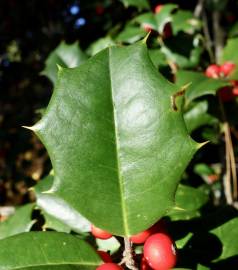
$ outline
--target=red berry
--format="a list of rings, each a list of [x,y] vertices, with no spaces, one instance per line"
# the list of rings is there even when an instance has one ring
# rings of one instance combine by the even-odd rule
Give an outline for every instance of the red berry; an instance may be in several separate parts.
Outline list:
[[[96,8],[96,14],[98,15],[102,15],[104,12],[104,7],[101,5],[97,5]]]
[[[103,264],[96,268],[96,270],[122,270],[124,269],[120,266],[114,263],[107,263]]]
[[[234,96],[238,96],[238,87],[234,87],[236,88],[233,88],[232,92]]]
[[[154,10],[157,15],[161,10],[163,7],[164,6],[160,4],[156,6]]]
[[[167,23],[164,27],[163,32],[163,36],[164,38],[168,38],[172,36],[172,28],[170,23]]]
[[[233,72],[236,66],[234,63],[230,62],[225,62],[224,64],[220,66],[220,74],[221,72],[224,76],[228,76],[231,72]]]
[[[175,266],[177,257],[174,243],[168,234],[161,233],[157,233],[149,237],[146,241],[144,245],[144,256],[150,267],[156,270],[167,270],[172,268]]]
[[[101,239],[108,239],[112,237],[112,236],[113,235],[108,232],[99,228],[94,226],[95,225],[91,225],[91,232],[94,237]]]
[[[219,78],[220,74],[220,67],[217,65],[213,64],[213,65],[208,66],[205,72],[205,74],[207,77],[214,78]]]
[[[140,244],[144,243],[149,236],[157,232],[164,232],[166,231],[165,224],[163,220],[161,220],[148,229],[135,235],[133,235],[130,237],[130,241],[135,244]]]
[[[108,253],[104,251],[98,250],[97,252],[104,262],[109,263],[109,262],[113,262],[111,257]]]
[[[152,31],[151,25],[146,23],[143,23],[142,26],[145,31],[148,32]]]
[[[151,270],[151,268],[148,264],[144,256],[143,256],[141,260],[140,269],[141,270]]]

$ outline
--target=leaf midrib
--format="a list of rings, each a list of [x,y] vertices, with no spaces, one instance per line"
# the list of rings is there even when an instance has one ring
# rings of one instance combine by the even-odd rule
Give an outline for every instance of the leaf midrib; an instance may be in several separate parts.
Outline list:
[[[121,203],[122,209],[121,207],[122,212],[122,216],[125,234],[128,235],[129,235],[129,229],[127,219],[127,212],[126,205],[124,201],[124,195],[123,197],[124,191],[124,184],[123,186],[124,181],[121,179],[123,178],[120,172],[121,165],[119,156],[118,155],[118,150],[120,147],[120,142],[119,138],[117,122],[117,118],[116,109],[114,105],[114,96],[111,67],[111,47],[109,47],[108,50],[108,58],[109,78],[111,95],[111,99],[113,111],[112,115],[113,119],[115,140],[116,153],[117,173],[119,181],[119,186]]]

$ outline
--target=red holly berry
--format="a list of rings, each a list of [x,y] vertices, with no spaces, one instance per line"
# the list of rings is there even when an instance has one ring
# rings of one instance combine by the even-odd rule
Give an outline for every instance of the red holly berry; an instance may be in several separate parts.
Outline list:
[[[108,239],[112,237],[112,234],[93,225],[91,225],[91,232],[94,237],[101,239]]]
[[[234,87],[236,88],[233,88],[232,92],[234,96],[238,96],[238,87]]]
[[[209,66],[208,66],[205,72],[205,74],[207,77],[214,78],[219,78],[220,74],[220,67],[218,65],[213,64]]]
[[[124,269],[120,266],[114,263],[107,263],[103,264],[96,268],[96,270],[122,270]]]
[[[163,37],[166,38],[168,38],[172,36],[172,28],[170,23],[167,23],[164,27],[163,33]]]
[[[166,232],[166,228],[165,224],[163,220],[161,220],[148,229],[144,231],[130,237],[130,241],[135,244],[140,244],[144,243],[149,236],[157,232]]]
[[[113,262],[111,257],[108,253],[104,251],[98,250],[97,252],[104,262],[109,263],[109,262]]]
[[[224,64],[220,66],[220,72],[223,76],[227,77],[226,76],[230,75],[231,72],[233,72],[236,66],[234,63],[230,62],[225,62]]]
[[[163,6],[164,5],[160,4],[156,6],[154,10],[157,15],[161,10],[163,7]]]
[[[144,23],[143,22],[142,27],[146,32],[148,32],[152,31],[152,28],[150,24]]]
[[[140,267],[140,270],[151,270],[152,269],[148,264],[144,256],[142,256]]]
[[[146,241],[144,245],[144,256],[146,260],[150,267],[156,270],[167,270],[173,268],[176,264],[177,257],[176,250],[175,246],[173,241],[168,234],[160,233],[156,233],[158,234],[151,235]]]

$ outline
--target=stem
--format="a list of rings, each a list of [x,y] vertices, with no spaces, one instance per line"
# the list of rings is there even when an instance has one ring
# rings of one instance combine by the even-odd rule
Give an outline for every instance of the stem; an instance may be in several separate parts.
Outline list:
[[[214,39],[215,53],[216,63],[218,63],[219,64],[221,57],[222,52],[224,43],[224,35],[223,30],[220,26],[221,13],[220,12],[215,10],[212,14],[213,22],[213,27]]]
[[[200,17],[202,13],[205,0],[198,0],[198,2],[195,8],[194,13],[194,17],[199,18]]]
[[[129,238],[128,237],[124,237],[124,245],[125,249],[123,253],[123,258],[121,262],[120,261],[120,265],[123,264],[125,264],[127,268],[131,269],[132,270],[137,270],[139,269],[135,266],[135,262],[133,256],[133,251],[131,243]]]
[[[212,42],[210,34],[208,25],[208,21],[207,17],[206,12],[204,9],[202,12],[203,28],[203,30],[205,38],[205,46],[208,52],[210,59],[211,63],[214,63],[215,62],[215,58],[212,48]]]

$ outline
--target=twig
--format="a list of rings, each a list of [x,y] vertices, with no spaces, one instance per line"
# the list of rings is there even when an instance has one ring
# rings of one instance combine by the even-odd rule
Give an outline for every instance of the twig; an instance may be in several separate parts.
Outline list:
[[[211,63],[214,63],[215,62],[215,58],[212,48],[212,42],[210,34],[208,25],[208,21],[207,17],[206,12],[204,9],[202,12],[203,28],[203,30],[205,38],[205,46],[208,52],[210,59]]]
[[[198,0],[198,2],[195,8],[194,13],[194,17],[199,18],[200,17],[202,13],[205,0]]]
[[[214,39],[215,55],[216,63],[218,63],[219,64],[221,57],[222,52],[224,44],[224,35],[223,30],[220,26],[220,23],[221,15],[220,11],[215,10],[212,14],[213,27]]]
[[[127,268],[131,269],[132,270],[137,270],[139,269],[135,266],[135,262],[133,256],[133,251],[131,243],[129,238],[128,237],[124,237],[124,244],[125,249],[123,253],[123,258],[121,262],[119,263],[120,265],[125,264]]]

